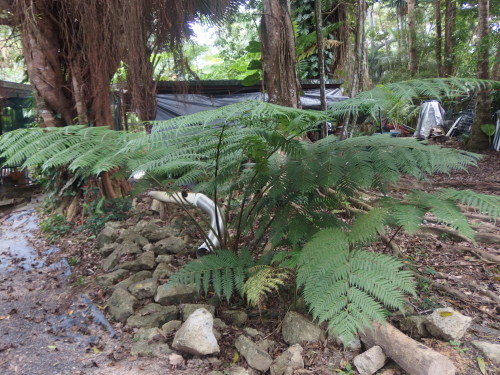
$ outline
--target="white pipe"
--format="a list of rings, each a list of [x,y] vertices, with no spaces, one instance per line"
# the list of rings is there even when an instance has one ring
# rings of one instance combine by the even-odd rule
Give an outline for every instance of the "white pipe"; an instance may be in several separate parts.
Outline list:
[[[200,193],[176,193],[170,194],[166,192],[156,191],[152,191],[148,194],[153,198],[166,203],[174,203],[178,204],[187,203],[199,208],[209,216],[210,220],[210,229],[207,235],[208,239],[199,246],[197,253],[199,255],[214,252],[215,249],[220,248],[220,242],[217,234],[223,235],[225,229],[220,209],[215,205],[214,201],[205,195]]]

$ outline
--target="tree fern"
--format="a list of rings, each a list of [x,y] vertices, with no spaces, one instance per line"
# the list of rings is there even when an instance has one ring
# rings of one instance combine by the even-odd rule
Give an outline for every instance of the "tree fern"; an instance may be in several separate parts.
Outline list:
[[[290,270],[286,268],[276,267],[268,265],[258,265],[249,269],[249,273],[250,275],[246,281],[243,288],[244,293],[248,302],[252,306],[261,306],[262,302],[266,295],[277,291],[281,286],[285,285],[286,280],[290,274]]]

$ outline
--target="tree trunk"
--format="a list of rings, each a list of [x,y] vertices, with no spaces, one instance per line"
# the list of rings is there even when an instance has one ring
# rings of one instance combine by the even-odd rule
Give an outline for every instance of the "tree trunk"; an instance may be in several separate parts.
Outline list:
[[[444,58],[444,68],[443,75],[446,77],[450,77],[454,75],[454,40],[453,35],[455,26],[456,10],[456,4],[454,0],[445,0],[445,35]]]
[[[490,92],[487,90],[482,90],[477,96],[475,113],[471,131],[471,135],[468,148],[475,151],[486,149],[489,145],[489,141],[487,135],[480,129],[481,125],[491,123],[491,103]],[[478,63],[477,68],[477,77],[480,79],[489,79],[489,40],[488,36],[489,0],[478,0],[478,18],[477,49],[478,53],[477,58]]]
[[[491,79],[498,81],[500,81],[500,37],[497,37],[496,48],[496,55],[495,62],[493,66],[493,69]]]
[[[434,9],[435,13],[436,31],[435,52],[436,58],[437,74],[438,78],[443,76],[442,55],[442,36],[441,13],[441,0],[434,0]]]
[[[267,90],[270,102],[276,104],[296,108],[300,106],[299,97],[299,85],[296,74],[295,63],[295,45],[294,34],[290,15],[289,0],[264,0],[264,13],[262,21],[262,33],[263,65],[264,83]]]
[[[415,0],[407,0],[408,12],[408,36],[409,58],[409,69],[411,77],[415,77],[417,73],[417,59],[416,36],[416,29],[415,4]]]
[[[324,111],[327,109],[326,97],[325,88],[325,74],[324,51],[323,35],[322,20],[322,9],[321,0],[315,0],[315,11],[316,25],[317,47],[317,51],[319,70],[320,92],[320,96],[321,110]],[[327,124],[323,123],[321,126],[321,138],[328,136],[328,131]]]

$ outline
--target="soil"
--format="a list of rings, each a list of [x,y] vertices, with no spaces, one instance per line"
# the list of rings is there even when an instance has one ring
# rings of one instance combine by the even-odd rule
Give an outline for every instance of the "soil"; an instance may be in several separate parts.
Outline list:
[[[186,356],[183,363],[172,362],[169,358],[138,358],[130,355],[132,332],[120,323],[108,323],[101,313],[106,314],[106,295],[93,280],[102,260],[94,250],[95,236],[74,231],[56,241],[56,247],[38,230],[37,219],[41,198],[35,187],[24,189],[0,190],[0,200],[13,197],[23,198],[24,202],[15,206],[0,207],[0,233],[2,240],[0,246],[0,374],[62,374],[206,374],[213,370],[223,370],[233,364],[246,367],[244,359],[235,356],[234,341],[242,328],[230,327],[221,331],[221,353],[218,357],[200,358]],[[409,305],[417,314],[427,314],[437,307],[450,306],[473,319],[473,324],[460,344],[453,344],[430,338],[422,340],[425,344],[451,358],[461,375],[481,375],[477,360],[481,355],[469,342],[476,339],[500,343],[500,308],[494,297],[500,294],[500,265],[483,257],[481,251],[500,257],[500,244],[458,242],[445,233],[440,235],[421,233],[412,236],[399,232],[386,234],[399,248],[402,256],[411,268],[419,274],[418,295],[409,301]],[[417,188],[428,190],[445,187],[468,189],[488,194],[500,193],[500,152],[487,152],[476,168],[450,175],[433,175],[426,183],[405,178],[393,193],[398,194]],[[304,346],[305,374],[357,374],[344,369],[357,353],[346,351],[330,343],[318,343]],[[269,300],[261,310],[248,310],[250,320],[246,326],[256,328],[277,343],[274,356],[278,355],[288,346],[281,340],[280,323],[289,306],[289,291]],[[470,213],[470,221],[478,232],[500,236],[500,223],[489,222],[480,215]],[[139,198],[137,206],[129,220],[133,222],[153,214],[148,210],[146,200]],[[391,375],[406,374],[393,363],[389,363],[379,374]],[[390,253],[392,249],[384,243],[371,244],[374,250]],[[500,368],[486,361],[488,374],[500,373]],[[245,308],[243,302],[236,300],[222,306]],[[193,230],[185,229],[195,245],[199,240]],[[394,314],[390,320],[397,326],[403,315]],[[166,217],[166,222],[178,219],[178,212]],[[194,258],[194,251],[187,259]]]

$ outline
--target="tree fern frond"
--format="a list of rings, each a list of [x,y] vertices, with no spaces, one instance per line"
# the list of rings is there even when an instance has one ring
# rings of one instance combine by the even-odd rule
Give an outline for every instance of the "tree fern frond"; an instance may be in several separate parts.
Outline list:
[[[349,234],[349,243],[364,243],[372,241],[378,237],[381,234],[385,232],[384,225],[388,213],[386,208],[375,208],[357,217],[351,228],[351,232]]]
[[[439,199],[457,201],[465,205],[472,207],[481,213],[489,216],[491,220],[495,221],[500,215],[500,196],[488,195],[479,193],[469,190],[459,190],[461,191],[450,189],[440,189],[432,193],[435,196]]]
[[[254,306],[261,306],[262,302],[266,295],[277,291],[279,287],[284,285],[289,275],[289,269],[264,265],[258,265],[249,269],[250,275],[244,285],[243,289],[249,305]]]

